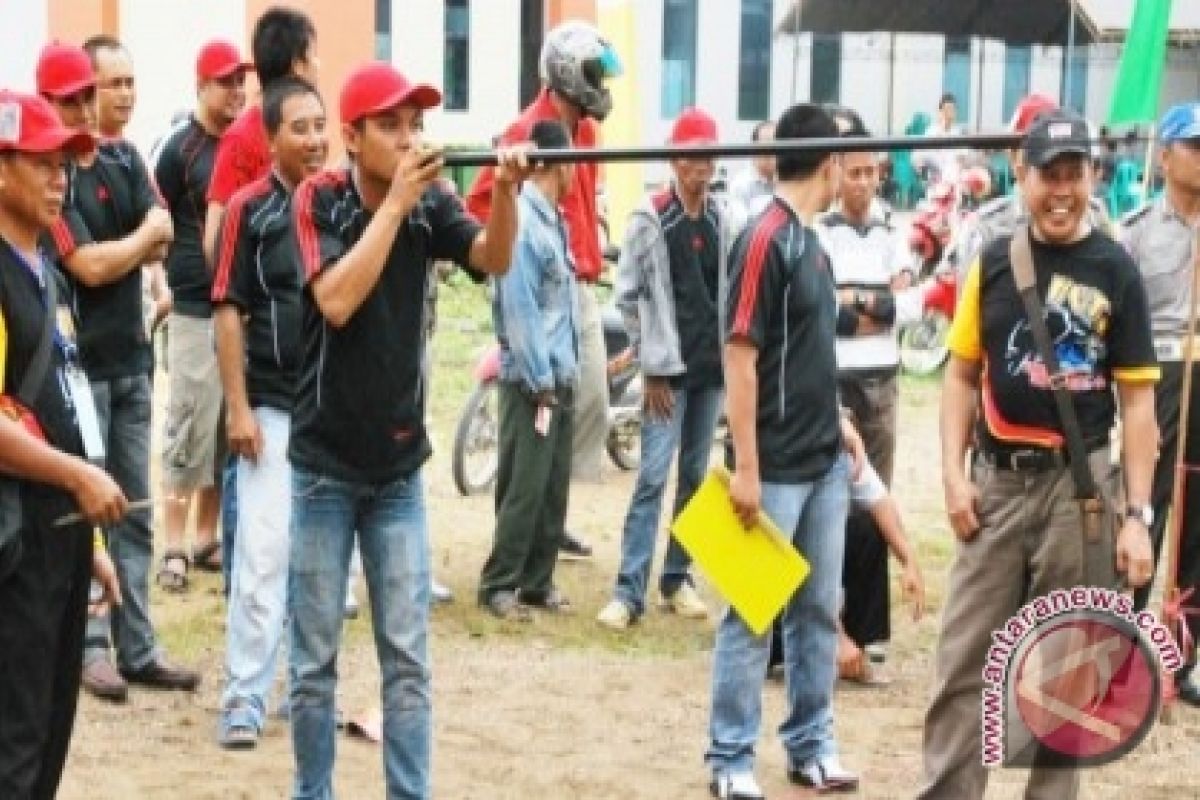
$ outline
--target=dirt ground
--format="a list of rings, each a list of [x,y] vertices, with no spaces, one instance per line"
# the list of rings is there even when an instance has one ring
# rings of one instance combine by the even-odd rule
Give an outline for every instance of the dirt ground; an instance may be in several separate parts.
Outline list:
[[[498,624],[473,606],[474,587],[491,535],[491,499],[457,497],[448,473],[449,430],[439,430],[438,453],[427,471],[436,572],[457,594],[456,602],[433,612],[435,750],[434,781],[437,798],[654,798],[706,798],[707,774],[701,758],[706,744],[712,627],[651,612],[635,630],[621,636],[598,629],[592,618],[608,596],[616,566],[622,520],[633,479],[612,469],[601,484],[573,486],[570,526],[597,545],[594,562],[560,565],[558,580],[578,607],[573,619],[538,618],[532,625]],[[83,696],[73,747],[61,795],[66,800],[133,798],[280,798],[289,795],[292,763],[287,727],[273,719],[258,750],[227,754],[214,743],[222,671],[223,607],[215,576],[200,576],[186,597],[155,595],[155,616],[172,656],[201,666],[205,684],[196,696],[135,691],[126,707],[112,707]],[[922,716],[931,684],[938,613],[953,547],[941,511],[936,425],[936,383],[905,381],[896,481],[910,535],[917,541],[929,586],[931,611],[917,624],[897,605],[890,669],[895,683],[884,689],[840,688],[836,698],[837,730],[846,764],[862,773],[862,798],[911,797],[918,783]],[[1200,751],[1200,714],[1181,708],[1170,725],[1159,725],[1137,751],[1116,765],[1086,773],[1085,798],[1200,798],[1194,766]],[[350,712],[370,706],[379,688],[367,619],[348,624],[341,664],[341,705]],[[339,737],[335,785],[341,798],[382,797],[383,789],[379,746]],[[806,793],[788,785],[774,729],[782,719],[782,684],[769,682],[764,693],[764,729],[759,748],[759,778],[770,798],[802,798]],[[1018,797],[1024,773],[993,772],[991,797]]]

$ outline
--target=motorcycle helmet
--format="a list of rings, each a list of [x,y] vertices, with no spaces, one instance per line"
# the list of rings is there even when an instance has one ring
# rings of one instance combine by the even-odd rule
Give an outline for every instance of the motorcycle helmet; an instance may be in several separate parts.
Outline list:
[[[612,99],[609,90],[604,85],[604,80],[619,75],[621,71],[620,61],[615,51],[594,26],[580,21],[568,21],[548,32],[542,47],[539,65],[542,81],[560,95],[581,108],[587,116],[602,122],[612,110]]]

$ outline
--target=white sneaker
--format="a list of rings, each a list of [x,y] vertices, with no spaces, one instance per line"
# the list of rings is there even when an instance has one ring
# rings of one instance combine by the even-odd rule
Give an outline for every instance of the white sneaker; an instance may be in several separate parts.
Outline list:
[[[709,615],[709,610],[693,586],[685,581],[672,595],[663,597],[662,609],[675,613],[684,618],[691,619],[706,619]]]
[[[629,628],[633,620],[632,612],[625,603],[613,598],[599,613],[596,619],[599,624],[612,630],[625,630]]]
[[[858,776],[844,768],[835,754],[812,759],[797,767],[789,768],[789,777],[792,782],[822,792],[847,792],[857,790],[859,782]]]
[[[431,579],[431,597],[434,603],[441,604],[447,604],[453,602],[454,596],[451,589],[435,579]]]
[[[718,773],[714,775],[710,787],[710,793],[719,800],[765,800],[765,796],[751,771],[732,773]]]
[[[348,581],[346,589],[346,594],[344,606],[344,618],[353,620],[358,618],[360,610],[359,602],[354,592],[353,581]]]

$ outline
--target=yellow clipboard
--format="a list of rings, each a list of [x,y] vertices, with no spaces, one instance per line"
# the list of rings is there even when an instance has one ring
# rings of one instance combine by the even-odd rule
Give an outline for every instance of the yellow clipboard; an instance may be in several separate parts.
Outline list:
[[[772,521],[761,510],[756,525],[748,530],[743,527],[735,512],[729,493],[730,474],[723,466],[713,468],[673,524],[672,532],[710,582],[738,613],[756,635],[764,634],[809,573],[811,567]]]

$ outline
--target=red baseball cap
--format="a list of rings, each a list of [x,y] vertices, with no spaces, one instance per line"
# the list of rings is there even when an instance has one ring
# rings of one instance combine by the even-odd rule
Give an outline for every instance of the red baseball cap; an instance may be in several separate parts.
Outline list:
[[[1020,101],[1015,109],[1009,125],[1011,132],[1022,134],[1026,133],[1035,119],[1044,113],[1058,110],[1059,106],[1055,100],[1045,94],[1035,93],[1027,96]]]
[[[251,69],[252,65],[242,59],[241,53],[236,46],[226,40],[212,40],[205,44],[199,51],[196,62],[196,75],[199,80],[218,79],[223,78],[239,70]]]
[[[55,41],[44,46],[39,57],[36,70],[36,79],[37,91],[41,94],[59,98],[70,97],[78,92],[95,86],[96,80],[91,61],[86,52],[80,46],[65,44]]]
[[[354,70],[347,78],[340,95],[340,117],[344,124],[353,123],[364,117],[404,104],[411,105],[424,110],[435,107],[441,103],[441,94],[437,89],[427,84],[412,84],[404,76],[388,63],[380,61],[372,61]]]
[[[89,151],[95,147],[96,140],[90,133],[65,126],[54,107],[41,96],[0,90],[0,151],[7,150],[26,153],[44,153],[63,150],[76,154]]]
[[[690,107],[683,110],[674,123],[668,140],[669,144],[679,145],[688,144],[715,144],[718,139],[718,133],[716,121],[705,112],[697,108]]]

